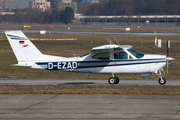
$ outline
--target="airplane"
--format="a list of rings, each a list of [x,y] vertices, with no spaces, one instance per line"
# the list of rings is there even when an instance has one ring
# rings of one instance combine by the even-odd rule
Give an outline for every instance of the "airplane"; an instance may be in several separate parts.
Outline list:
[[[26,67],[34,69],[57,70],[74,72],[91,73],[108,74],[112,74],[112,78],[111,76],[108,80],[108,84],[119,84],[119,78],[115,75],[120,74],[140,74],[143,76],[156,75],[160,76],[158,81],[160,85],[164,85],[166,83],[166,79],[163,77],[165,74],[163,68],[166,64],[169,65],[169,62],[175,60],[175,58],[168,56],[164,55],[146,54],[134,49],[129,45],[125,45],[109,44],[96,47],[93,47],[91,52],[90,52],[78,57],[72,57],[68,58],[64,57],[48,55],[42,54],[34,45],[24,34],[21,30],[17,31],[5,31],[6,36],[12,48],[18,62],[19,63],[12,66]]]

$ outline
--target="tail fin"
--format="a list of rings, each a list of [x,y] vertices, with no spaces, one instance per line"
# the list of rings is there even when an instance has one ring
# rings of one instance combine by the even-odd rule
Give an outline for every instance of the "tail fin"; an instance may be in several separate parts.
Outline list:
[[[18,61],[18,62],[22,62],[35,61],[40,60],[43,55],[34,45],[23,33],[22,31],[5,31],[6,36],[11,46]]]

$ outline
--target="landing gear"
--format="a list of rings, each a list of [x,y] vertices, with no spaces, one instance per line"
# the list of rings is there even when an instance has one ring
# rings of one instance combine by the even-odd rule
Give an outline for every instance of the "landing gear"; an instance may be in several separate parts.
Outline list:
[[[119,82],[119,78],[112,74],[113,76],[114,77],[110,77],[108,80],[108,83],[111,84],[118,84]]]
[[[158,81],[160,85],[165,85],[166,83],[166,79],[162,77],[163,78],[159,78],[159,81]]]
[[[159,77],[160,77],[158,81],[160,85],[165,85],[166,84],[166,80],[163,76],[165,75],[165,73],[163,69],[160,69],[157,74]]]

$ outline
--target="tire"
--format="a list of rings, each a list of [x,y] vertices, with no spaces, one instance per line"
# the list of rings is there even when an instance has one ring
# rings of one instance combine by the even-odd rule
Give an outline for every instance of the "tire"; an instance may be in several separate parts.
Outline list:
[[[117,83],[117,79],[113,77],[111,77],[108,79],[108,83],[111,84],[116,84]]]
[[[115,84],[118,84],[119,83],[119,79],[120,78],[116,77],[115,76],[116,82]]]
[[[165,85],[166,83],[166,79],[162,77],[162,78],[163,79],[159,78],[159,81],[158,81],[160,85]]]

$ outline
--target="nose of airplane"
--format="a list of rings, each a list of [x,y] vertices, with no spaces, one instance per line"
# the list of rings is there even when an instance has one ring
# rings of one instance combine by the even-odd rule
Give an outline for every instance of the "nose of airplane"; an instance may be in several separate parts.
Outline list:
[[[165,60],[170,62],[175,60],[175,58],[168,56],[165,58],[167,59]]]

